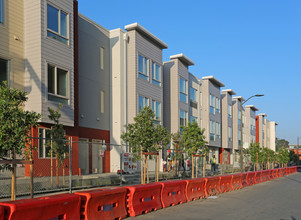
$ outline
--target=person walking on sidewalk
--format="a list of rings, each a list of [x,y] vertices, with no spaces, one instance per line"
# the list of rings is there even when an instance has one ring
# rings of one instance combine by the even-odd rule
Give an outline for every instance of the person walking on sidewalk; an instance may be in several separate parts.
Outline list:
[[[172,164],[172,156],[170,152],[167,157],[168,165],[168,172],[170,172],[170,170],[173,171]]]
[[[216,162],[215,155],[213,155],[210,162],[211,162],[211,172],[215,173],[216,169]]]

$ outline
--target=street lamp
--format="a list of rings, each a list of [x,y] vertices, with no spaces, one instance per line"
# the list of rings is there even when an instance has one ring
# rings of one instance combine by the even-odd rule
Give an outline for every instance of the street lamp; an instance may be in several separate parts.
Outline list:
[[[256,94],[252,96],[251,96],[244,101],[244,103],[241,99],[240,105],[241,117],[240,116],[241,122],[241,141],[240,145],[241,155],[241,172],[243,172],[243,122],[242,117],[243,119],[242,115],[243,105],[244,104],[249,100],[254,97],[261,97],[265,95],[261,94]]]

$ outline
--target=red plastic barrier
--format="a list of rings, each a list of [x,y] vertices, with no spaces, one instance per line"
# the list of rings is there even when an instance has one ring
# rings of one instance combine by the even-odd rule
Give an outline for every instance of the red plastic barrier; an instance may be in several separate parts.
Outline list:
[[[26,199],[9,202],[0,203],[0,206],[3,206],[5,210],[5,219],[13,220],[14,219],[59,219],[65,219],[80,220],[80,196],[72,194],[60,194],[56,195],[31,199]]]
[[[194,179],[186,180],[187,184],[186,191],[187,201],[192,201],[197,199],[204,198],[206,195],[205,191],[206,183],[206,178],[198,178]]]
[[[242,173],[241,180],[242,187],[244,187],[249,186],[249,185],[247,177],[247,173]]]
[[[161,186],[162,184],[161,199],[163,207],[163,208],[180,204],[187,202],[186,193],[186,188],[187,182],[184,180],[175,180],[173,181],[168,181],[160,182]]]
[[[210,196],[219,194],[220,192],[220,176],[214,176],[210,177],[205,178],[207,179],[206,186],[206,196]]]
[[[279,177],[278,170],[279,169],[273,169],[273,173],[274,179]]]
[[[223,175],[225,176],[220,176],[220,191],[221,193],[228,192],[233,190],[232,185],[232,180],[233,176],[231,175]]]
[[[108,188],[104,188],[92,190],[76,192],[74,193],[81,196],[81,218],[86,220],[91,219],[114,219],[118,218],[119,219],[127,217],[126,202],[126,197],[127,189],[120,187],[112,187]]]
[[[128,195],[127,202],[128,212],[131,217],[145,213],[146,213],[157,210],[162,208],[161,197],[162,185],[159,183],[152,183],[148,184],[144,184],[140,185],[128,186],[125,187],[128,191],[127,197]]]
[[[270,171],[268,170],[264,170],[263,172],[262,170],[262,174],[261,178],[262,182],[264,182],[270,180]]]
[[[0,220],[4,220],[5,213],[4,208],[3,206],[0,206]]]
[[[262,171],[259,171],[255,172],[255,184],[261,183],[262,181],[261,176],[262,178]]]
[[[284,169],[286,168],[279,168],[278,171],[278,177],[280,177],[284,176]]]
[[[269,170],[269,178],[270,180],[274,179],[273,170],[271,170],[273,169]]]
[[[301,170],[301,166],[297,166],[297,171],[295,172],[300,172]]]
[[[242,177],[242,174],[233,174],[232,177],[233,175],[232,180],[232,186],[233,190],[237,190],[243,187],[242,184],[242,179],[241,181]]]
[[[255,178],[256,172],[248,172],[247,175],[247,179],[248,185],[254,185],[255,183]]]

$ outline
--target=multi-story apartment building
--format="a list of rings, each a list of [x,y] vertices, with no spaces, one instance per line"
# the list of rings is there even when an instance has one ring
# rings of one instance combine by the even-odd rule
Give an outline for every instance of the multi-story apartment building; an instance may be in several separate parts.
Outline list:
[[[256,111],[258,111],[258,109],[253,105],[249,105],[245,106],[244,117],[245,115],[245,121],[242,123],[244,124],[243,128],[244,132],[243,141],[243,146],[244,148],[248,148],[249,147],[251,143],[255,143],[256,141],[256,128],[255,124],[256,116]]]
[[[269,122],[270,136],[270,143],[269,148],[274,151],[276,151],[276,126],[278,125],[275,121],[271,121]]]
[[[199,127],[203,128],[202,127],[202,117],[201,119],[202,113],[202,83],[201,79],[190,73],[189,74],[189,79],[188,83],[189,89],[189,121],[192,122],[194,121],[198,123]]]
[[[207,76],[202,78],[202,101],[203,105],[202,110],[202,128],[205,128],[205,136],[208,143],[209,151],[208,158],[205,160],[208,162],[212,155],[215,155],[218,159],[222,142],[221,135],[221,104],[220,88],[225,86],[224,84],[212,76]]]
[[[267,147],[265,145],[265,135],[266,137],[265,131],[266,127],[265,129],[265,117],[267,117],[268,116],[264,113],[263,113],[256,115],[256,143],[260,143],[259,144],[261,148]]]
[[[242,96],[237,96],[233,97],[232,107],[233,111],[233,164],[234,166],[238,166],[239,158],[239,150],[241,145],[241,141],[242,123],[241,119],[242,109],[242,104],[241,104],[244,100]]]
[[[237,94],[232,90],[230,89],[225,89],[227,90],[222,90],[221,99],[221,115],[222,121],[221,125],[222,129],[222,133],[221,138],[222,136],[222,145],[221,152],[220,163],[229,164],[232,160],[233,162],[233,115],[232,100],[232,96]]]
[[[170,61],[164,62],[163,80],[164,84],[163,88],[164,100],[164,121],[163,125],[172,133],[180,131],[182,126],[186,126],[188,122],[189,113],[190,99],[188,90],[189,80],[189,66],[194,65],[193,61],[192,61],[187,57],[183,54],[178,54],[176,55],[170,56]],[[196,97],[192,99],[196,100]],[[195,116],[197,114],[194,112]]]
[[[112,88],[121,87],[114,91],[112,90],[112,107],[111,126],[112,130],[111,141],[113,145],[121,145],[120,135],[124,130],[123,126],[129,123],[133,123],[134,119],[144,106],[150,106],[155,113],[155,118],[154,120],[156,124],[163,124],[163,71],[162,50],[168,47],[166,44],[138,23],[134,23],[125,26],[126,33],[119,29],[111,31],[111,37],[110,44],[112,55],[112,79],[111,77]],[[111,170],[116,171],[119,167],[119,155],[120,153],[116,147],[112,152]],[[150,160],[150,163],[155,162]]]

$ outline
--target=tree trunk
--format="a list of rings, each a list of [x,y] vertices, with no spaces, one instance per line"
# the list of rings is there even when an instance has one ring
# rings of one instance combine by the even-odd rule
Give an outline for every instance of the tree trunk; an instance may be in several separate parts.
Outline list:
[[[147,154],[146,159],[146,163],[148,164],[146,164],[147,178],[147,183],[149,183],[149,157]]]
[[[143,157],[142,150],[142,146],[140,146],[140,150],[141,154],[140,152],[141,162],[141,184],[143,184]],[[121,171],[122,173],[122,170]]]
[[[177,177],[178,175],[178,159],[176,156],[175,161],[175,171]],[[176,151],[175,155],[178,155],[178,144],[176,144],[176,150],[175,153]]]
[[[146,180],[146,154],[144,157],[144,167],[143,180],[143,184],[145,184]]]
[[[56,185],[58,189],[59,185],[59,173],[58,170],[59,172],[58,165],[58,153],[56,153]]]
[[[197,179],[198,175],[198,157],[196,157],[196,175],[195,175]]]
[[[205,177],[205,165],[206,159],[204,154],[203,159],[203,177]]]
[[[156,156],[157,160],[157,165],[156,169],[157,175],[157,182],[159,182],[159,155]]]

